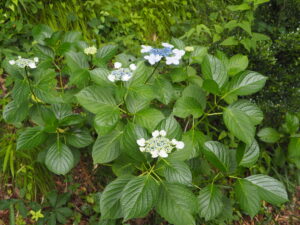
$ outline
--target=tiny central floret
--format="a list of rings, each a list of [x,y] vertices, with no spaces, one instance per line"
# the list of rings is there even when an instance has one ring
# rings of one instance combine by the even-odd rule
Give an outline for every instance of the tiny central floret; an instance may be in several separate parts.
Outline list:
[[[130,64],[129,68],[122,68],[122,64],[119,62],[115,62],[114,65],[115,70],[114,70],[108,75],[108,79],[112,82],[119,81],[127,81],[132,78],[133,74],[133,71],[136,70],[136,65],[134,64]]]
[[[143,138],[137,140],[137,144],[141,147],[139,148],[141,152],[149,152],[153,158],[161,157],[164,158],[168,157],[168,154],[171,153],[174,148],[180,149],[184,148],[184,144],[182,141],[178,141],[174,139],[171,140],[165,137],[166,135],[166,131],[162,130],[158,131],[159,130],[155,130],[152,134],[152,138],[146,140]]]
[[[23,68],[28,67],[33,69],[36,68],[36,65],[39,61],[38,57],[34,57],[34,59],[29,59],[23,58],[20,56],[19,55],[17,60],[11,60],[8,62],[12,65],[16,65],[20,68]]]

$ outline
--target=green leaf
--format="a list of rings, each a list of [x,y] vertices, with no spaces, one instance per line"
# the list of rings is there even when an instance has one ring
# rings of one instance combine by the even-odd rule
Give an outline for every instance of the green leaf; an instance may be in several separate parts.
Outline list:
[[[208,49],[207,47],[197,46],[193,48],[195,49],[194,50],[191,54],[191,63],[197,63],[201,64],[202,63],[205,56],[207,55]]]
[[[175,104],[173,110],[174,115],[181,118],[185,118],[191,115],[195,118],[199,118],[203,113],[202,105],[195,98],[191,97],[182,97],[178,99]]]
[[[172,80],[172,82],[181,82],[187,79],[188,77],[188,75],[186,69],[182,67],[178,67],[180,68],[175,68],[168,74]]]
[[[159,186],[156,182],[151,176],[147,175],[143,176],[136,177],[130,180],[126,185],[122,193],[121,200],[121,204],[124,215],[124,220],[127,220],[133,218],[145,217],[153,207],[155,202],[156,202],[159,191]]]
[[[213,80],[218,84],[219,88],[223,87],[223,86],[226,82],[228,79],[226,68],[222,62],[217,58],[211,55],[207,55],[204,59],[201,65],[201,70],[205,79],[208,79]]]
[[[259,211],[260,207],[260,198],[258,192],[257,187],[252,184],[247,180],[243,179],[238,179],[236,182],[234,189],[235,191],[236,197],[242,210],[244,211],[253,218]]]
[[[93,146],[92,155],[94,163],[94,164],[99,163],[107,163],[112,161],[117,158],[120,154],[120,139],[123,133],[123,132],[117,129],[115,129],[110,133],[106,135],[98,137]]]
[[[252,144],[248,146],[245,146],[244,152],[240,162],[239,163],[240,166],[249,167],[250,167],[255,164],[259,157],[260,150],[259,147],[258,142],[257,144],[256,140],[253,140]]]
[[[204,145],[204,153],[207,159],[215,166],[219,169],[224,172],[228,172],[230,163],[229,153],[229,149],[224,145],[223,144],[216,141],[206,141]]]
[[[156,206],[156,209],[159,215],[160,215],[170,223],[176,225],[195,225],[196,223],[193,215],[198,209],[197,200],[193,193],[188,189],[181,185],[166,183],[161,184],[160,192]]]
[[[145,84],[149,77],[153,72],[154,68],[146,66],[144,62],[140,61],[142,62],[137,63],[137,67],[133,74],[132,78],[127,82],[126,83],[126,87],[130,88],[133,87],[146,86],[141,84]]]
[[[189,167],[186,163],[182,161],[178,161],[170,159],[167,159],[165,163],[164,170],[164,175],[166,179],[169,183],[174,183],[186,185],[188,186],[192,184],[192,174]]]
[[[89,68],[89,65],[87,57],[84,53],[80,52],[70,52],[66,53],[66,62],[69,68],[73,71],[77,69],[80,69]]]
[[[129,112],[134,114],[148,107],[152,99],[153,100],[155,98],[155,94],[152,88],[152,87],[146,85],[143,85],[139,86],[132,86],[128,91],[128,95],[126,99],[126,106]]]
[[[101,59],[102,60],[106,63],[114,57],[117,52],[118,48],[118,46],[114,45],[108,45],[104,46],[102,48],[98,49],[96,56],[96,57]]]
[[[218,84],[213,80],[207,79],[205,80],[204,80],[202,85],[203,89],[210,93],[215,94],[215,95],[219,93],[220,89],[219,91],[219,87]]]
[[[253,185],[257,186],[258,190],[258,193],[261,199],[266,201],[272,204],[278,205],[288,201],[288,198],[286,190],[283,184],[277,180],[271,177],[266,175],[259,174],[257,175],[253,175],[246,178],[246,180],[250,181]]]
[[[46,155],[45,162],[46,165],[49,170],[56,174],[60,175],[64,175],[68,173],[72,168],[74,164],[74,157],[70,149],[65,145],[60,142],[57,142],[50,147]]]
[[[283,127],[289,134],[293,134],[297,132],[299,128],[299,118],[297,116],[290,113],[286,113],[285,122],[283,126]]]
[[[77,130],[73,130],[71,133],[67,134],[66,139],[67,143],[77,148],[81,148],[85,147],[89,145],[93,142],[93,139],[90,134],[88,130],[86,129],[75,129]]]
[[[244,72],[239,74],[233,77],[229,84],[229,93],[238,95],[243,96],[249,95],[255,93],[263,88],[267,79],[266,77],[256,72],[250,71],[246,71]]]
[[[8,123],[17,123],[21,122],[27,117],[28,113],[28,102],[24,102],[20,104],[18,104],[14,101],[11,101],[4,107],[3,112],[3,119]]]
[[[227,46],[233,46],[238,45],[239,42],[236,40],[234,36],[231,36],[229,37],[220,43],[220,45]]]
[[[197,85],[193,84],[191,84],[185,88],[182,93],[182,96],[185,97],[191,97],[196,99],[200,104],[202,109],[204,110],[206,106],[206,95],[202,88]]]
[[[122,195],[122,192],[126,184],[130,181],[132,177],[128,176],[124,176],[126,177],[120,177],[108,184],[105,188],[102,195],[101,196],[100,203],[101,219],[117,219],[123,217],[123,213],[121,208],[121,204],[120,200]]]
[[[200,216],[205,218],[206,221],[216,218],[222,211],[224,204],[223,206],[222,197],[222,193],[218,187],[213,184],[210,184],[201,190],[199,194],[198,199],[200,209],[199,214]]]
[[[288,147],[288,159],[296,165],[299,170],[300,168],[300,138],[298,137],[292,137],[290,140]]]
[[[167,134],[166,136],[171,139],[175,138],[175,139],[179,140],[180,139],[182,134],[182,130],[180,125],[177,121],[173,116],[169,116],[169,117],[163,120],[159,125],[157,129],[161,130],[165,130]]]
[[[39,145],[46,139],[46,135],[41,127],[28,127],[21,133],[17,140],[17,150],[31,149]]]
[[[249,5],[250,4],[244,3],[243,3],[239,5],[231,5],[227,6],[228,9],[232,11],[242,11],[251,9]]]
[[[172,84],[166,79],[162,78],[159,78],[155,79],[155,82],[153,86],[154,93],[155,93],[157,97],[156,96],[157,100],[158,100],[164,104],[167,105],[174,99],[175,95],[174,90]]]
[[[111,81],[108,80],[108,76],[110,73],[111,72],[107,69],[103,68],[97,68],[95,69],[91,71],[90,70],[90,75],[91,79],[95,84],[102,85],[110,85],[112,84]]]
[[[152,108],[149,108],[138,112],[135,116],[135,119],[136,123],[147,129],[150,132],[152,132],[163,119],[165,119],[165,118],[162,112],[156,109]]]
[[[200,146],[202,146],[207,139],[205,135],[201,132],[196,130],[191,130],[183,134],[182,139],[185,145],[183,149],[177,149],[177,150],[170,154],[169,159],[175,160],[179,160],[183,161],[191,159],[199,155],[200,153]]]
[[[261,141],[268,143],[274,143],[278,142],[281,136],[280,133],[278,133],[275,129],[268,127],[264,127],[266,128],[262,128],[257,134]]]
[[[125,126],[124,130],[124,134],[123,134],[121,142],[122,146],[122,150],[125,154],[129,156],[135,160],[140,161],[144,161],[145,159],[144,155],[140,152],[139,147],[137,144],[137,140],[141,138],[145,138],[146,139],[148,135],[146,129],[143,128],[138,125],[132,123],[129,123]]]
[[[44,40],[47,38],[50,38],[53,32],[51,28],[49,26],[40,24],[40,25],[33,26],[35,27],[33,28],[32,33],[33,37],[35,40],[36,41],[41,44],[44,44]]]
[[[253,142],[254,137],[255,133],[255,128],[247,114],[240,110],[229,106],[224,111],[223,115],[223,119],[225,123],[226,126],[232,134],[240,140],[249,145]]]
[[[98,86],[90,86],[86,88],[85,88],[79,92],[76,96],[78,100],[79,103],[85,108],[91,112],[96,114],[99,112],[103,112],[103,110],[112,111],[110,110],[115,110],[116,106],[116,102],[112,94],[112,90],[111,89]]]
[[[230,105],[230,107],[237,109],[243,112],[247,115],[248,115],[253,125],[257,125],[261,123],[264,117],[263,113],[259,107],[255,104],[247,100],[239,100]]]
[[[23,80],[15,80],[14,85],[12,92],[12,96],[14,100],[17,104],[22,104],[24,101],[28,101],[30,94],[30,89],[27,81],[25,79]]]
[[[233,76],[240,72],[245,70],[248,66],[248,57],[240,54],[239,54],[232,56],[229,61],[228,70],[228,74],[231,76]]]
[[[120,112],[118,108],[117,107],[111,108],[113,109],[107,110],[105,107],[103,110],[99,110],[96,115],[94,119],[94,127],[96,131],[99,135],[104,135],[108,133],[114,129],[119,121],[120,119]]]

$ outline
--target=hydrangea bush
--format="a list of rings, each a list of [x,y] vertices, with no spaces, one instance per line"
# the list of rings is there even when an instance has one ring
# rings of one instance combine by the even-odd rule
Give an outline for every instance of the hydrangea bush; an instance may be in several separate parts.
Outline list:
[[[288,201],[286,190],[281,182],[265,174],[257,174],[255,166],[260,154],[259,143],[255,140],[256,126],[263,121],[263,114],[259,107],[244,97],[257,92],[265,85],[266,77],[256,72],[246,70],[245,59],[238,55],[228,58],[223,52],[218,52],[215,56],[208,53],[207,48],[199,46],[186,46],[181,40],[173,39],[171,43],[162,43],[163,48],[141,45],[141,55],[118,54],[117,46],[107,45],[98,49],[83,42],[78,32],[54,32],[47,30],[34,30],[35,45],[31,54],[26,55],[38,58],[20,63],[22,58],[13,61],[15,57],[5,60],[3,65],[13,83],[11,94],[12,100],[4,109],[3,116],[6,121],[20,128],[17,143],[17,151],[29,151],[33,148],[41,148],[38,160],[46,165],[49,170],[58,175],[65,175],[76,165],[83,151],[90,152],[95,165],[109,166],[116,179],[107,185],[102,193],[100,202],[101,220],[112,222],[121,218],[125,221],[146,216],[153,210],[170,223],[177,225],[196,224],[198,220],[216,220],[222,218],[229,218],[233,207],[239,207],[241,211],[253,217],[260,211],[261,201],[265,201],[275,205]]]

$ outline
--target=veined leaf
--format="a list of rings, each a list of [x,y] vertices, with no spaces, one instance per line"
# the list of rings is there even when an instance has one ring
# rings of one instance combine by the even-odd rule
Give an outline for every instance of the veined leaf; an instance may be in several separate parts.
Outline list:
[[[93,139],[90,134],[88,130],[84,129],[78,129],[74,130],[66,136],[66,140],[68,144],[77,148],[81,148],[85,147],[89,145],[93,142]]]
[[[257,125],[261,123],[263,119],[263,113],[259,107],[255,104],[247,100],[239,100],[230,105],[233,108],[235,108],[243,112],[248,115],[253,125]]]
[[[165,118],[162,112],[154,108],[148,108],[137,113],[135,117],[136,123],[147,129],[150,132],[152,132],[163,119]]]
[[[99,135],[103,135],[107,134],[115,128],[120,119],[120,112],[118,108],[116,107],[115,107],[110,110],[103,109],[98,111],[94,119],[94,127],[96,131]]]
[[[205,218],[206,221],[216,218],[222,211],[224,204],[223,206],[222,197],[222,193],[218,187],[213,184],[211,184],[201,190],[198,197],[199,205],[200,210],[199,213],[200,216]]]
[[[196,223],[193,215],[198,209],[197,199],[192,192],[188,189],[181,185],[175,184],[163,183],[161,185],[159,197],[158,196],[159,201],[157,201],[156,208],[157,212],[170,223],[176,225],[195,225]]]
[[[280,133],[279,133],[274,129],[270,127],[264,127],[266,128],[262,128],[257,134],[257,135],[260,139],[261,140],[267,143],[275,143],[279,140],[281,136]]]
[[[229,153],[229,149],[226,146],[219,142],[215,141],[206,141],[204,145],[204,153],[207,159],[215,166],[219,169],[224,172],[228,172],[230,163]]]
[[[246,145],[240,162],[239,163],[240,166],[249,167],[250,167],[255,164],[255,163],[259,157],[260,150],[259,147],[258,142],[257,144],[256,140],[253,140],[252,144],[247,146]]]
[[[60,175],[64,175],[68,173],[70,171],[74,164],[74,157],[70,149],[65,145],[60,142],[57,142],[50,147],[46,155],[45,163],[49,170],[56,174]]]
[[[291,162],[295,163],[296,167],[300,169],[300,138],[298,137],[292,137],[290,140],[288,147],[288,157]]]
[[[123,190],[122,194],[121,199],[122,210],[124,214],[124,220],[127,220],[133,218],[145,217],[153,207],[155,202],[156,202],[159,191],[159,186],[154,179],[150,176],[142,176],[136,177],[132,179],[128,182]]]
[[[46,136],[46,135],[41,127],[29,127],[21,133],[21,134],[17,140],[17,150],[27,149],[31,149],[39,145],[45,140]]]
[[[235,187],[235,191],[236,197],[242,210],[246,212],[248,214],[253,218],[258,212],[260,208],[260,198],[258,192],[257,187],[252,184],[247,180],[243,179],[238,179],[236,182]]]
[[[188,186],[191,185],[192,181],[192,174],[189,167],[185,162],[181,161],[177,161],[169,159],[167,159],[164,168],[164,175],[166,179],[169,183],[176,183],[186,185]]]
[[[125,177],[120,177],[108,184],[105,188],[102,195],[101,194],[100,204],[101,218],[104,219],[117,219],[123,217],[123,214],[120,201],[122,194],[122,192],[126,184],[130,181],[132,177],[128,176],[123,176]]]
[[[269,176],[261,174],[257,174],[259,175],[253,175],[246,178],[249,181],[258,188],[258,193],[261,199],[266,201],[272,204],[278,205],[288,201],[288,198],[286,190],[283,184],[277,180]]]
[[[169,116],[169,117],[165,119],[159,124],[158,129],[163,130],[165,130],[167,134],[167,137],[171,139],[175,138],[175,139],[179,140],[180,139],[182,134],[182,130],[180,125],[177,121],[173,116]]]

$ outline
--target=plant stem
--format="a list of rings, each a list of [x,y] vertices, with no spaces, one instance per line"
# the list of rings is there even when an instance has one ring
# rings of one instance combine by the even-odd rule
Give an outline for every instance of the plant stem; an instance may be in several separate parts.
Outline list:
[[[157,69],[160,63],[159,61],[151,74],[145,82],[145,84],[147,84],[149,80],[150,80]]]

